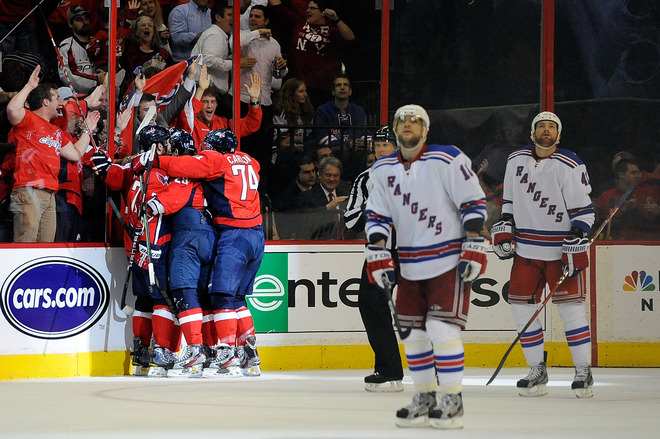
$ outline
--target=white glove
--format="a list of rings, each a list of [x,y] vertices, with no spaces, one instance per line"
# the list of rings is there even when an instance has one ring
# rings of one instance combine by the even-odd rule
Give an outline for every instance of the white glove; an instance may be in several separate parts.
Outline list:
[[[165,211],[164,207],[160,201],[156,198],[152,198],[146,202],[148,214],[151,216],[161,215],[165,213]]]
[[[395,265],[390,252],[387,248],[370,244],[365,247],[366,269],[369,281],[372,283],[376,283],[380,288],[385,289],[387,288],[386,282],[391,285],[396,283]]]
[[[479,236],[477,237],[469,237],[463,242],[459,258],[458,271],[460,275],[465,283],[470,283],[477,279],[482,274],[485,272],[487,263],[487,255],[486,238]]]
[[[589,263],[588,256],[589,239],[585,238],[565,238],[563,242],[562,251],[562,262],[564,271],[568,273],[568,277],[574,277],[581,271],[588,267]]]
[[[491,233],[493,250],[500,259],[508,259],[514,256],[515,252],[515,243],[513,235],[513,224],[509,221],[502,220],[494,224],[491,229]]]

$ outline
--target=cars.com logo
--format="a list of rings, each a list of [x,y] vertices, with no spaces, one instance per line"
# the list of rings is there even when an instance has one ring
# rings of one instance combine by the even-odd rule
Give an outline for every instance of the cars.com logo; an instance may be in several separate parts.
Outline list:
[[[43,339],[59,339],[71,337],[83,332],[96,323],[105,312],[109,303],[109,288],[102,276],[92,267],[78,260],[65,257],[47,257],[33,260],[15,269],[3,283],[1,293],[1,303],[2,311],[9,323],[19,331],[30,336]]]

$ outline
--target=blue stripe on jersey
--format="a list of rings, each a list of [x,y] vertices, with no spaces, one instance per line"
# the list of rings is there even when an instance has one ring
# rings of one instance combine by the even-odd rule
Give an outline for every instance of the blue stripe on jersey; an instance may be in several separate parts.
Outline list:
[[[486,218],[486,199],[480,199],[478,200],[473,200],[462,204],[460,207],[462,217],[464,218],[470,215],[477,215]]]
[[[457,254],[461,252],[462,239],[459,238],[455,240],[442,242],[429,246],[399,247],[398,252],[399,259],[401,263],[414,263],[437,259]]]
[[[533,229],[516,229],[515,234],[515,242],[531,245],[550,247],[561,247],[563,244],[563,239],[567,236],[567,232],[563,231],[545,231]]]

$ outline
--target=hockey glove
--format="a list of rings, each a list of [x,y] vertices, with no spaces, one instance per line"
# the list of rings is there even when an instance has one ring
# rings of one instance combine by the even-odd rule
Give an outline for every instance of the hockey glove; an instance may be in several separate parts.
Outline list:
[[[150,157],[150,152],[144,152],[137,155],[132,159],[131,164],[134,173],[138,175],[144,172],[144,171],[148,166],[149,161]],[[159,164],[158,154],[155,154],[152,166],[158,168]]]
[[[146,205],[147,207],[147,211],[148,215],[152,216],[161,215],[165,213],[165,209],[161,202],[156,198],[154,197],[147,201]]]
[[[91,157],[91,162],[92,160],[93,165],[92,169],[98,176],[103,177],[106,175],[108,170],[111,166],[112,162],[110,159],[102,150],[98,149]]]
[[[486,238],[479,236],[477,237],[469,237],[463,242],[460,255],[457,269],[459,274],[465,283],[470,283],[477,279],[482,274],[485,272],[487,264],[487,255]]]
[[[395,265],[390,252],[387,248],[369,244],[365,248],[366,269],[369,281],[376,284],[383,289],[387,288],[386,282],[393,285],[396,281]]]
[[[513,236],[513,224],[509,221],[502,220],[494,224],[491,229],[492,244],[495,254],[502,260],[508,259],[514,256],[515,252],[515,242]]]
[[[569,277],[576,277],[580,272],[589,266],[588,254],[589,240],[585,238],[572,237],[574,238],[564,238],[562,249],[562,257],[561,259],[564,271],[567,272]]]
[[[142,235],[144,231],[144,227],[140,213],[139,207],[136,212],[129,214],[127,223],[128,227],[128,231],[132,237],[130,238],[138,237]]]

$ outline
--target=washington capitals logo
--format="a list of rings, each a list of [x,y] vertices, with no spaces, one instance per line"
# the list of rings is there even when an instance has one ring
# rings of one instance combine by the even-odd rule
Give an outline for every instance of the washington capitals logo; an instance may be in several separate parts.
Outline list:
[[[655,291],[656,287],[653,282],[653,277],[649,275],[644,271],[632,271],[631,274],[625,277],[625,282],[622,287],[623,291]]]
[[[155,174],[160,182],[163,186],[167,186],[171,183],[170,182],[169,176],[163,175],[161,173],[157,173]]]

